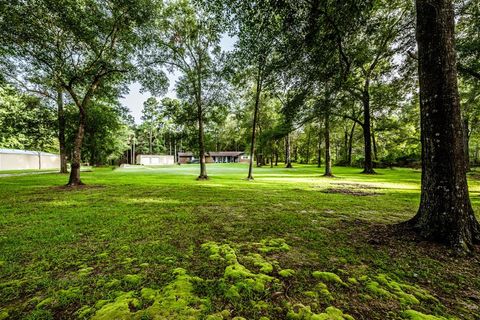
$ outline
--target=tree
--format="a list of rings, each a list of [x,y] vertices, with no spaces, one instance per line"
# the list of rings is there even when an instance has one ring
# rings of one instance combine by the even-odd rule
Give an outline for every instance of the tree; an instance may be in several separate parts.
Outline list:
[[[337,33],[339,54],[341,58],[342,70],[344,78],[343,86],[353,97],[362,103],[363,113],[363,121],[356,121],[361,125],[364,135],[364,169],[363,173],[370,174],[374,173],[372,152],[371,91],[372,82],[378,77],[386,75],[396,69],[392,61],[393,57],[408,49],[410,44],[408,30],[411,23],[410,18],[411,7],[408,2],[402,2],[375,0],[368,14],[364,25],[355,32],[348,34]],[[338,21],[331,19],[334,29]]]
[[[480,225],[476,219],[470,202],[464,163],[463,136],[457,80],[456,61],[454,43],[454,12],[451,0],[417,0],[417,33],[421,116],[422,170],[421,203],[418,212],[414,218],[405,224],[424,237],[445,243],[461,252],[471,251],[474,243],[480,243]]]
[[[9,22],[3,21],[1,27],[0,40],[11,60],[19,68],[24,68],[27,74],[31,71],[43,78],[51,78],[54,84],[58,85],[69,94],[79,111],[78,125],[73,150],[70,177],[67,186],[77,186],[83,184],[80,178],[81,151],[84,138],[87,112],[96,94],[100,91],[119,84],[123,77],[132,67],[131,61],[138,39],[137,28],[146,22],[154,8],[152,1],[148,0],[129,2],[114,0],[107,2],[96,0],[88,0],[80,2],[72,0],[54,1],[43,0],[34,2],[12,2],[5,6],[4,13],[10,17]]]
[[[0,87],[0,148],[8,148],[56,152],[58,151],[58,141],[55,141],[55,133],[56,129],[54,109],[49,106],[44,104],[44,100],[34,96],[20,93],[12,87],[7,86],[5,87]]]
[[[238,38],[235,49],[235,57],[236,63],[244,75],[251,77],[255,90],[250,142],[250,158],[247,179],[253,181],[253,164],[255,153],[257,134],[258,118],[260,110],[262,93],[266,86],[266,82],[272,67],[272,56],[274,52],[279,30],[279,20],[268,4],[262,1],[248,1],[230,0],[226,2],[224,10],[230,14],[228,17]],[[248,69],[248,72],[243,73],[244,69]]]
[[[144,106],[142,110],[142,119],[144,123],[148,126],[148,134],[149,140],[148,146],[149,154],[152,154],[152,150],[153,132],[156,127],[157,122],[159,114],[159,107],[160,105],[156,98],[150,97],[144,102]]]
[[[198,148],[200,160],[200,173],[197,180],[204,180],[208,179],[206,167],[205,126],[206,112],[218,105],[216,100],[222,87],[222,83],[218,76],[218,59],[214,60],[220,55],[220,30],[217,21],[199,6],[187,0],[170,1],[162,11],[151,31],[150,45],[145,52],[146,68],[149,73],[153,75],[150,79],[162,77],[163,73],[162,67],[166,66],[169,71],[175,70],[181,72],[181,76],[177,84],[177,95],[195,107],[195,114],[197,122],[198,138]],[[147,85],[155,84],[156,80],[150,80]]]

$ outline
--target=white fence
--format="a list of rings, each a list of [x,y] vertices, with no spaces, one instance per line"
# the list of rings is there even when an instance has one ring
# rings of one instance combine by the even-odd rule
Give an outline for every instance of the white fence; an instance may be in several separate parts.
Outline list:
[[[24,170],[35,169],[39,170],[52,169],[60,170],[60,156],[55,154],[48,153],[42,152],[21,150],[9,149],[0,149],[0,170]]]
[[[136,159],[136,163],[138,164],[145,165],[173,165],[175,162],[174,156],[166,155],[137,155]]]

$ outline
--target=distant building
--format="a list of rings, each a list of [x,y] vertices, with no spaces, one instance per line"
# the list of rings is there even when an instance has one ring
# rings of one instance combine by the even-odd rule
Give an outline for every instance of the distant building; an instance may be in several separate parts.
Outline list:
[[[0,170],[46,170],[44,169],[60,170],[60,156],[57,154],[53,154],[44,152],[23,150],[11,149],[0,149]]]
[[[243,152],[239,151],[222,151],[218,152],[206,152],[206,163],[235,163],[248,162],[250,157]],[[196,162],[200,160],[194,156],[192,152],[178,152],[178,162],[182,164]]]
[[[194,162],[195,158],[192,152],[178,152],[178,163],[183,164]]]
[[[136,159],[136,163],[142,165],[171,165],[175,164],[175,161],[174,156],[166,155],[137,155]]]
[[[234,151],[224,151],[220,152],[210,152],[208,153],[207,162],[219,163],[234,163],[245,162],[241,160],[247,160],[246,162],[248,162],[248,156],[247,155],[246,157],[244,152]]]

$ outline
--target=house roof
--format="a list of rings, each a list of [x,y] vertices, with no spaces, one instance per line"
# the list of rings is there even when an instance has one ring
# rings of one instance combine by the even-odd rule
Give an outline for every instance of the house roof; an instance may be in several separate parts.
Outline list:
[[[180,157],[192,157],[193,155],[193,153],[191,152],[179,152],[178,155]]]
[[[0,154],[11,154],[30,155],[34,155],[38,156],[39,154],[43,156],[58,156],[55,154],[38,151],[25,150],[13,149],[1,149],[0,147]]]

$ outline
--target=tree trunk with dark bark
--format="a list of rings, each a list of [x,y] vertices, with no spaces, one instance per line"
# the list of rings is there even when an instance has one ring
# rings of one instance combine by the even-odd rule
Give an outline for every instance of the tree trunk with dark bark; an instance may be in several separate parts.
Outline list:
[[[442,242],[462,253],[472,251],[474,243],[480,243],[480,225],[476,219],[470,202],[466,176],[463,137],[457,81],[456,61],[454,45],[454,12],[451,0],[417,0],[417,36],[419,63],[420,102],[421,114],[422,168],[421,202],[417,215],[405,224],[427,239]]]
[[[65,134],[66,122],[64,109],[63,90],[60,86],[57,89],[57,105],[58,127],[58,135],[60,154],[60,173],[68,173],[67,165],[66,142]]]
[[[84,109],[80,107],[79,114],[79,121],[77,130],[75,138],[73,152],[71,162],[71,168],[69,180],[67,186],[73,187],[83,185],[83,183],[80,178],[81,156],[81,152],[85,131],[86,114]]]
[[[332,171],[331,160],[330,136],[330,110],[326,110],[324,120],[324,124],[325,152],[325,171],[324,176],[329,177],[333,177]]]
[[[285,157],[286,168],[292,168],[291,159],[291,151],[290,140],[290,136],[288,133],[285,139],[286,159]]]
[[[364,146],[364,169],[362,173],[367,174],[374,174],[375,172],[373,168],[371,136],[371,124],[370,105],[369,82],[368,78],[365,82],[362,101],[363,103],[363,110],[364,120],[363,124]]]

